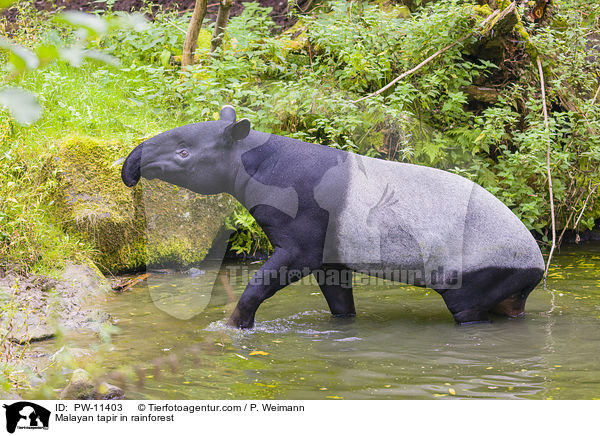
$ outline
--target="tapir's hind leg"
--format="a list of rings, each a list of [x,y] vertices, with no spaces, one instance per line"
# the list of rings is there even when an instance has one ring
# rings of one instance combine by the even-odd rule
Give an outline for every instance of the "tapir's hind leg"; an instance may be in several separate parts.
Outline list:
[[[468,323],[489,321],[489,312],[510,316],[520,316],[524,311],[526,298],[539,282],[544,272],[538,269],[511,269],[489,268],[489,269],[463,274],[461,288],[440,290],[445,303],[456,321],[461,324]]]
[[[340,317],[346,317],[355,316],[355,308],[352,289],[352,271],[342,268],[328,267],[321,270],[313,272],[330,309],[332,315]]]
[[[531,291],[536,287],[537,283],[532,284],[522,290],[511,295],[501,301],[492,308],[491,312],[497,315],[506,316],[512,318],[522,316],[524,313],[526,300]]]

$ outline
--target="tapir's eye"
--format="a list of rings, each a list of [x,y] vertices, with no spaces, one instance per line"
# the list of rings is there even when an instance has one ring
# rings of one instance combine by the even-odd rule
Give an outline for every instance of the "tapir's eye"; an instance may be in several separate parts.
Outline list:
[[[189,156],[189,152],[187,150],[183,149],[179,150],[178,149],[177,154],[178,154],[183,158],[187,158]]]

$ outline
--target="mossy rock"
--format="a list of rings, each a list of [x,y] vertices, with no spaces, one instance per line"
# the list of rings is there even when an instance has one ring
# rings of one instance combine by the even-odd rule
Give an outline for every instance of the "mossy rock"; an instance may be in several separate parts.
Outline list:
[[[203,196],[161,181],[142,180],[135,189],[128,188],[122,183],[120,174],[121,164],[114,165],[115,160],[128,154],[135,144],[125,144],[115,141],[84,136],[72,136],[65,139],[59,146],[59,166],[64,174],[58,209],[60,222],[92,245],[94,249],[94,260],[103,271],[124,271],[149,266],[185,267],[203,260],[226,217],[232,212],[236,201],[228,195]]]

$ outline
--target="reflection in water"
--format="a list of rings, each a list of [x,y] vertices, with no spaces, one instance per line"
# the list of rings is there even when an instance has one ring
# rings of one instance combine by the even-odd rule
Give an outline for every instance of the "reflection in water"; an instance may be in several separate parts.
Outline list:
[[[546,289],[541,284],[529,297],[525,318],[509,320],[496,318],[492,324],[456,326],[440,297],[434,292],[389,282],[379,286],[357,286],[355,292],[357,315],[355,319],[333,319],[316,285],[303,281],[281,291],[260,307],[255,330],[243,331],[227,328],[225,321],[246,284],[247,277],[237,277],[230,282],[218,276],[213,290],[200,288],[193,277],[181,274],[158,276],[122,295],[110,296],[104,304],[122,331],[114,339],[115,350],[105,358],[111,369],[139,365],[172,353],[179,358],[178,371],[161,370],[161,378],[150,378],[142,388],[127,392],[128,398],[187,399],[314,399],[337,398],[356,399],[379,398],[544,398],[567,399],[600,397],[600,281],[596,273],[600,270],[600,245],[566,248],[554,259],[558,264],[551,271]],[[195,304],[205,304],[205,310],[187,320],[170,316],[173,311],[184,313]],[[166,289],[182,289],[175,301]],[[72,341],[84,343],[90,338],[76,337]]]

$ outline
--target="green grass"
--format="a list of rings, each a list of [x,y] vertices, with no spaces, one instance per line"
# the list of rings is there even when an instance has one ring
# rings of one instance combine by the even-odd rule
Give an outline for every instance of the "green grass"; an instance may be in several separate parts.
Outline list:
[[[92,247],[62,229],[65,223],[57,222],[56,197],[61,183],[60,168],[56,160],[61,142],[66,138],[75,135],[83,135],[133,145],[147,137],[188,122],[181,114],[166,108],[159,108],[135,101],[135,94],[144,78],[139,75],[104,66],[86,65],[78,69],[61,62],[29,75],[20,82],[21,86],[36,93],[44,108],[44,118],[31,127],[19,127],[5,115],[0,116],[0,231],[0,259],[14,267],[35,272],[53,274],[69,259],[80,261],[88,256]]]

